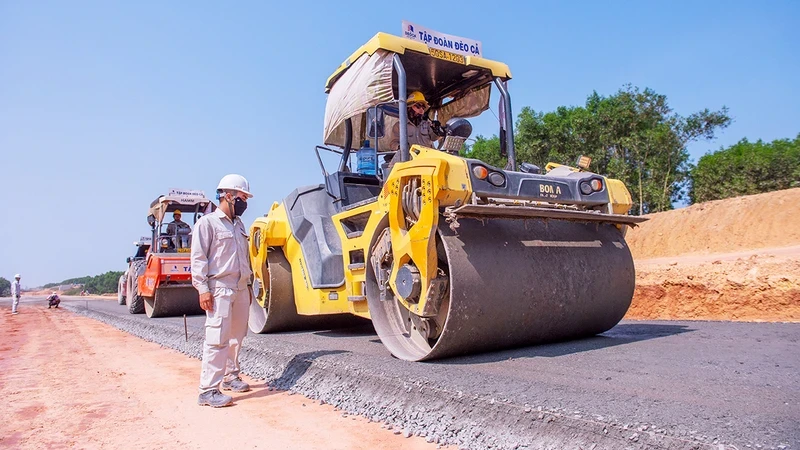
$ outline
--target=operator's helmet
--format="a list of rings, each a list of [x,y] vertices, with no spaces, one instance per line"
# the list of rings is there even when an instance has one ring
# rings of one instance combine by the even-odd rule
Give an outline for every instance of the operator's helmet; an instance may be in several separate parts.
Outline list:
[[[182,213],[181,211],[176,209],[173,213],[173,216],[176,217],[176,216],[179,217],[183,214]]]
[[[52,291],[52,295],[57,295],[57,292],[56,291]]]
[[[429,106],[423,94],[419,91],[414,91],[409,94],[407,101],[407,105],[410,106],[417,103],[420,103],[427,109]]]
[[[20,274],[16,274],[14,278],[16,279],[20,279],[21,278]]]
[[[244,193],[248,198],[252,198],[253,196],[250,192],[250,188],[249,183],[243,176],[236,174],[228,174],[221,179],[218,185],[217,190],[218,192],[222,190],[235,190]]]

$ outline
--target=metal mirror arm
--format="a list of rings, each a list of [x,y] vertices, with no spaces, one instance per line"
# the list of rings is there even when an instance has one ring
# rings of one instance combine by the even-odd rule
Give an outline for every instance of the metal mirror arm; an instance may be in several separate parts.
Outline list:
[[[195,206],[193,213],[192,221],[192,225],[193,224],[197,223],[198,217],[199,212],[200,214],[200,210],[202,203],[197,203]]]
[[[375,136],[369,136],[369,132],[370,124],[367,125],[367,130],[368,138],[373,139],[373,145],[377,154],[379,150],[379,140],[383,133],[379,133],[379,125],[378,123],[379,119],[378,117],[379,105],[375,105],[374,109],[375,113],[374,126]],[[380,127],[382,131],[382,119],[380,119],[381,123]],[[377,159],[376,161],[376,167],[377,165]]]
[[[410,160],[408,141],[408,128],[407,105],[407,90],[406,73],[398,54],[393,54],[393,64],[398,76],[398,83],[399,135],[400,157],[400,161],[403,162]]]
[[[501,80],[499,77],[494,80],[503,97],[505,106],[504,111],[506,127],[506,140],[508,160],[508,165],[513,172],[517,170],[516,164],[514,140],[513,119],[511,109],[511,101],[509,92],[507,88],[507,81]]]
[[[343,151],[342,152],[323,146],[318,145],[314,147],[317,159],[323,174],[323,178],[325,183],[326,190],[329,195],[335,199],[338,200],[332,193],[332,188],[330,184],[329,174],[327,171],[320,155],[320,150],[324,150],[328,151],[342,155],[345,166],[347,163],[345,156],[347,153]]]
[[[315,153],[319,164],[323,174],[323,178],[327,178],[328,174],[324,164],[321,158],[319,150],[322,149],[326,149],[325,147],[319,146],[315,146]]]
[[[340,163],[338,171],[343,172],[347,167],[352,146],[353,132],[352,121],[350,117],[345,120],[345,139],[344,146]]]

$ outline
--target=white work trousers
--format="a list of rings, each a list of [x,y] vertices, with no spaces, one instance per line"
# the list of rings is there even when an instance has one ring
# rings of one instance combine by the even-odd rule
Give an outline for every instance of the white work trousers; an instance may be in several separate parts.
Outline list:
[[[216,286],[212,291],[214,299],[214,311],[206,311],[205,334],[200,382],[200,393],[219,388],[220,382],[229,381],[238,377],[240,372],[239,361],[239,354],[242,342],[247,332],[251,290],[247,289],[236,290]]]
[[[12,306],[12,313],[15,312],[17,312],[20,298],[19,296],[15,296],[13,297]]]

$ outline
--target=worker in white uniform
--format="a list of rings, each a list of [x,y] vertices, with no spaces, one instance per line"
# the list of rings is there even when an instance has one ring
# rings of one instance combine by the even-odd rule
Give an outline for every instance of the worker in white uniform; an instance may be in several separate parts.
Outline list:
[[[11,286],[12,296],[12,314],[18,314],[18,306],[20,299],[21,294],[20,279],[20,274],[16,274],[15,279]]]
[[[198,404],[219,407],[232,405],[232,397],[222,393],[219,389],[245,393],[251,387],[240,378],[239,355],[242,342],[247,332],[249,306],[252,301],[250,284],[252,272],[250,266],[247,233],[240,217],[247,207],[247,200],[252,197],[248,181],[240,175],[230,174],[222,178],[217,188],[218,210],[201,218],[194,224],[191,248],[191,261],[192,283],[199,293],[200,307],[206,311],[205,334],[200,382]]]

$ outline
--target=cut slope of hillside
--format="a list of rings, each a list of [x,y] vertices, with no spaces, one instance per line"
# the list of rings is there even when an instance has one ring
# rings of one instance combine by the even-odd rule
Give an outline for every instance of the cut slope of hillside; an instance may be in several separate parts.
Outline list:
[[[626,319],[767,321],[800,322],[800,188],[781,191],[704,203],[677,210],[650,215],[650,220],[628,233],[627,238],[636,264],[637,278],[633,302]]]

